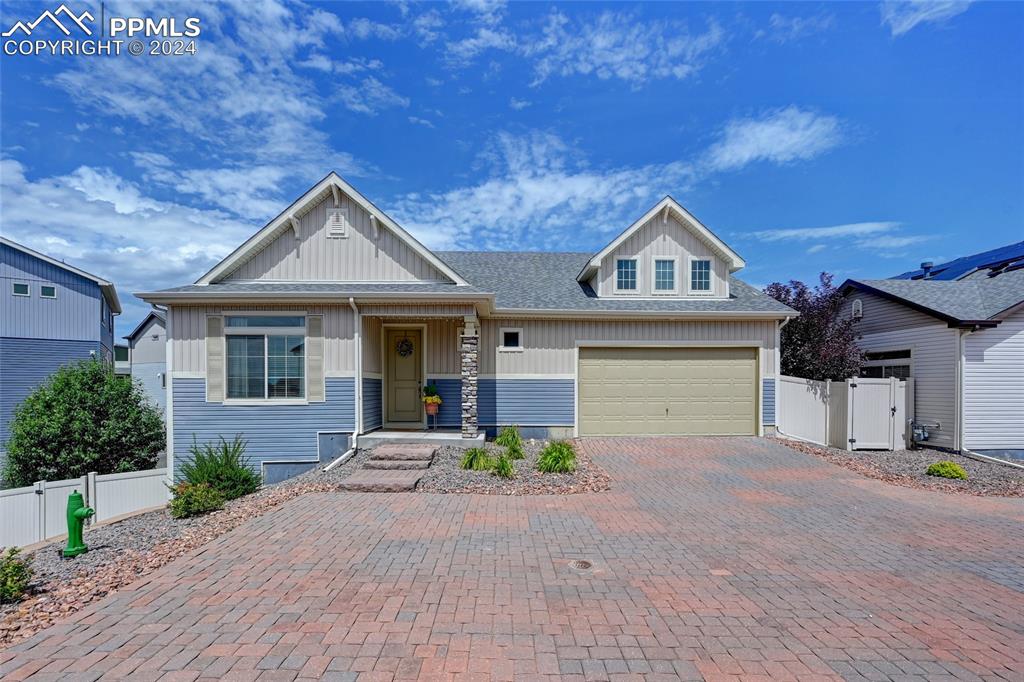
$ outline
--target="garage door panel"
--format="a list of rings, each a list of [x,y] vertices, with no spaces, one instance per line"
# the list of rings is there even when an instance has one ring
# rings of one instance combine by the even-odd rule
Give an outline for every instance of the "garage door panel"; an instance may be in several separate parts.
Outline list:
[[[756,433],[756,348],[581,348],[579,366],[579,422],[581,435],[751,435]]]

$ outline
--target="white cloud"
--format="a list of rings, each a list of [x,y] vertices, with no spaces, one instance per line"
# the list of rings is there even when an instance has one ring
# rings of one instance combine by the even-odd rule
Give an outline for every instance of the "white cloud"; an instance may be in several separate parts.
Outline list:
[[[835,23],[835,15],[827,14],[821,14],[807,17],[793,16],[785,16],[774,12],[769,19],[769,25],[767,29],[761,29],[756,32],[756,37],[763,38],[782,44],[797,40],[812,35],[824,32],[834,27]]]
[[[880,4],[881,20],[883,25],[888,25],[892,36],[897,37],[905,34],[920,24],[925,23],[941,24],[966,11],[972,3],[968,0],[885,0]]]
[[[827,248],[827,246],[823,244],[817,244],[808,248],[805,252],[809,255],[821,252]]]
[[[434,124],[429,120],[415,116],[409,116],[408,118],[409,122],[414,124],[423,126],[429,128],[435,128]]]
[[[704,32],[691,33],[685,23],[674,21],[639,22],[631,14],[608,11],[603,12],[595,18],[573,19],[556,10],[549,15],[541,36],[523,42],[522,53],[535,59],[535,85],[553,76],[593,75],[601,79],[619,79],[637,86],[653,79],[675,78],[680,80],[690,77],[700,69],[709,53],[723,43],[726,33],[716,21],[710,19]]]
[[[440,38],[441,34],[440,30],[445,26],[445,22],[438,11],[433,9],[416,17],[412,22],[413,30],[420,39],[422,45],[426,45],[434,42]]]
[[[761,241],[771,242],[782,241],[813,241],[832,238],[859,237],[890,232],[899,228],[900,222],[864,222],[824,227],[777,229],[756,231],[750,235]]]
[[[519,111],[524,109],[532,105],[532,102],[527,100],[519,99],[512,97],[509,102],[509,106],[514,110]]]
[[[800,109],[794,106],[768,112],[760,117],[734,119],[726,123],[717,140],[706,153],[705,162],[712,170],[735,170],[754,162],[765,161],[781,164],[813,158],[841,144],[843,140],[843,124],[837,117]]]
[[[574,152],[574,148],[555,135],[536,131],[521,136],[499,133],[481,156],[484,178],[469,185],[427,195],[417,194],[402,197],[393,208],[393,215],[431,248],[521,249],[524,244],[547,249],[579,249],[608,240],[608,233],[622,229],[665,194],[685,190],[693,179],[692,168],[680,162],[632,167],[594,169]]]
[[[510,51],[516,47],[516,39],[511,33],[501,28],[492,28],[485,25],[476,29],[475,33],[470,37],[448,42],[446,47],[449,60],[457,64],[466,65],[482,52],[493,49],[497,50]]]
[[[391,41],[400,39],[403,35],[402,29],[396,26],[377,22],[364,18],[358,18],[348,23],[346,34],[361,39],[375,39]]]
[[[337,87],[337,97],[346,108],[352,111],[376,116],[383,109],[395,107],[406,108],[409,104],[409,99],[400,95],[374,77],[371,76],[363,79],[359,86],[346,84]]]

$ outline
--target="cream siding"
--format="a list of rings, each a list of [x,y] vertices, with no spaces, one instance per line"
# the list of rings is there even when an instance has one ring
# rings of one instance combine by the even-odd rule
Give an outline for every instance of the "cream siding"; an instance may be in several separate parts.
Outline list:
[[[290,226],[264,248],[223,279],[230,280],[341,281],[450,281],[403,240],[378,222],[376,234],[368,213],[346,195],[341,194],[341,206],[348,209],[349,226],[347,238],[328,237],[327,210],[335,206],[330,194],[299,218],[300,232],[298,240]]]
[[[668,346],[676,344],[701,345],[729,344],[735,345],[739,342],[750,342],[760,349],[761,376],[772,376],[776,373],[775,343],[776,321],[690,321],[542,320],[489,318],[482,320],[480,352],[481,374],[502,376],[539,375],[573,377],[576,372],[576,346],[581,341],[634,342],[638,345],[661,343]],[[499,352],[499,330],[503,327],[522,328],[522,352]]]
[[[857,342],[859,347],[865,351],[884,351],[909,349],[911,353],[911,375],[914,379],[915,405],[915,417],[917,421],[928,424],[940,424],[939,428],[929,428],[931,444],[948,448],[956,448],[956,377],[958,362],[958,330],[949,328],[946,323],[938,322],[933,319],[930,324],[864,335]],[[865,300],[865,321],[870,307]]]
[[[400,326],[404,324],[414,327],[426,326],[425,344],[426,348],[426,378],[453,377],[461,377],[461,357],[457,338],[458,328],[464,325],[462,318],[448,318],[444,319],[411,317],[379,318],[364,318],[364,339],[363,343],[364,373],[379,374],[384,370],[381,362],[382,340],[381,330],[383,325]]]
[[[673,217],[669,217],[666,224],[660,214],[646,223],[604,258],[592,283],[593,288],[601,297],[655,297],[652,291],[654,259],[661,256],[676,258],[677,295],[657,294],[656,298],[685,298],[689,281],[689,259],[693,257],[711,260],[711,293],[704,295],[722,298],[728,296],[728,266],[707,244]],[[638,268],[638,288],[635,292],[621,293],[615,292],[616,260],[620,258],[636,258]]]
[[[414,316],[419,317],[456,317],[475,316],[476,312],[474,304],[451,304],[419,305],[412,303],[410,304],[365,304],[360,306],[360,314],[367,316],[404,317]]]
[[[349,376],[354,374],[354,319],[352,311],[347,305],[319,306],[253,305],[171,307],[168,313],[171,319],[172,367],[175,376],[190,375],[206,375],[206,316],[245,312],[300,312],[307,315],[322,315],[324,339],[324,372],[326,376]]]
[[[964,358],[964,446],[969,449],[1024,449],[1024,309],[1006,318],[998,327],[968,334],[965,339]]]

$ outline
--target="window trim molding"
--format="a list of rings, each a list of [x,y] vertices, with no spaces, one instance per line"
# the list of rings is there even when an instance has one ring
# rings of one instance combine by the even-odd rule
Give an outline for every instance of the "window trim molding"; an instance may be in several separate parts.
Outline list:
[[[20,297],[31,297],[31,284],[26,283],[22,282],[12,282],[12,295]],[[18,293],[15,289],[15,287],[21,285],[26,286],[26,293]]]
[[[703,297],[714,297],[713,259],[709,257],[702,257],[690,255],[687,260],[687,271],[686,290],[688,296]],[[709,263],[708,272],[709,277],[708,280],[709,288],[706,290],[699,290],[693,289],[693,264],[698,261],[705,261]]]
[[[679,291],[679,256],[658,256],[656,255],[652,257],[652,263],[650,289],[652,296],[667,296],[678,295]],[[673,262],[673,288],[669,289],[656,289],[657,275],[657,265],[659,261]]]
[[[39,297],[42,299],[51,300],[55,300],[58,298],[56,285],[39,285]],[[53,295],[49,296],[45,295],[44,290],[48,288],[53,290]]]
[[[499,343],[497,349],[499,352],[512,353],[516,352],[520,353],[524,351],[523,338],[523,328],[519,327],[501,327],[499,330]],[[504,344],[505,332],[514,332],[518,334],[519,346],[505,346]]]
[[[221,326],[224,339],[223,350],[223,386],[224,396],[221,404],[230,405],[280,405],[284,404],[301,405],[308,405],[308,370],[309,356],[306,346],[308,339],[308,313],[304,312],[260,311],[247,313],[243,311],[222,311],[220,316],[222,320]],[[228,398],[228,350],[227,337],[232,335],[240,336],[253,335],[262,335],[264,339],[263,357],[264,361],[264,398]],[[303,394],[302,398],[269,398],[268,378],[269,350],[268,335],[286,335],[301,333],[303,337],[303,381],[302,386]],[[241,317],[257,315],[271,317],[289,317],[303,315],[304,327],[227,327],[227,317]]]
[[[900,344],[883,346],[863,351],[866,353],[886,353],[901,352],[905,351],[909,353],[909,357],[901,358],[893,358],[881,360],[869,360],[865,359],[861,364],[861,368],[868,367],[905,366],[909,366],[909,378],[915,378],[915,373],[916,345],[901,345]]]
[[[623,295],[636,296],[641,295],[641,287],[642,275],[641,258],[635,256],[631,257],[615,257],[615,265],[613,269],[613,289],[614,293]],[[631,261],[634,263],[635,275],[635,287],[632,289],[623,289],[619,287],[619,281],[618,274],[619,270],[618,265],[620,261]]]

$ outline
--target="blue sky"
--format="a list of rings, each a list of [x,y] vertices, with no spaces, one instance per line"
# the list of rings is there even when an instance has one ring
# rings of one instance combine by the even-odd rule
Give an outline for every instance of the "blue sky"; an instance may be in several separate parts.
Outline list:
[[[664,195],[671,194],[744,256],[749,265],[739,276],[758,287],[774,280],[813,279],[823,269],[842,277],[877,277],[1024,239],[1024,5],[1017,3],[506,4],[497,2],[328,4],[251,1],[232,3],[106,3],[108,15],[201,18],[196,56],[0,57],[0,230],[6,235],[114,281],[127,305],[118,330],[128,332],[146,310],[130,293],[191,282],[327,172],[335,169],[429,246],[437,248],[596,250]],[[4,1],[0,14],[4,29],[53,5]],[[74,9],[99,11],[88,2],[68,3]]]

